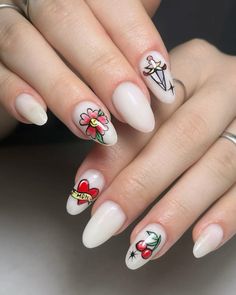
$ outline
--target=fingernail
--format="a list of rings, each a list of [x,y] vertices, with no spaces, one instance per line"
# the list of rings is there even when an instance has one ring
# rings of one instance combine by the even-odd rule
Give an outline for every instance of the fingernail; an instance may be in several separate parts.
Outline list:
[[[68,198],[66,208],[67,208],[67,212],[72,215],[77,215],[84,211],[86,209],[93,203],[94,203],[102,191],[104,186],[105,182],[103,175],[99,171],[90,169],[83,173],[79,179],[76,183]]]
[[[123,225],[126,219],[126,217],[120,206],[112,201],[106,201],[97,209],[85,228],[83,235],[83,244],[88,248],[93,248],[98,246],[102,244],[112,237]]]
[[[204,256],[213,251],[219,246],[223,239],[223,229],[217,224],[211,224],[205,228],[197,240],[194,245],[193,252],[193,253],[196,258],[200,258]]]
[[[94,103],[90,102],[81,102],[75,107],[73,115],[73,119],[75,123],[80,129],[82,132],[93,140],[101,144],[106,145],[114,145],[117,141],[117,134],[115,129],[108,117],[99,106]]]
[[[130,82],[125,82],[120,84],[115,90],[112,97],[113,103],[117,111],[128,124],[139,131],[147,133],[152,131],[155,126],[155,119],[150,105],[148,100],[144,94],[138,86]]]
[[[151,51],[144,55],[140,63],[140,70],[145,81],[148,87],[157,98],[161,101],[165,103],[170,103],[174,102],[175,98],[175,94],[173,80],[170,73],[169,66],[161,54],[155,51]]]
[[[36,125],[40,126],[44,125],[47,121],[47,116],[46,112],[43,108],[36,100],[34,97],[28,94],[20,94],[20,95],[16,97],[15,104],[16,110],[18,111],[20,115],[30,122]]]
[[[161,225],[157,224],[151,224],[146,227],[139,233],[130,247],[127,253],[126,258],[126,264],[128,268],[134,270],[139,268],[146,264],[150,260],[161,250],[166,241],[166,234],[164,229]]]

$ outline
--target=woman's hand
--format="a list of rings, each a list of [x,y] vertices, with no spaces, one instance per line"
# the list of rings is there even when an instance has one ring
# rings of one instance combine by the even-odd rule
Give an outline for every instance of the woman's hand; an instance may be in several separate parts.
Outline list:
[[[37,1],[29,1],[29,13],[32,24],[12,8],[0,9],[0,101],[14,117],[23,122],[31,122],[41,126],[47,121],[46,107],[50,108],[58,118],[66,124],[74,134],[108,145],[114,145],[117,140],[116,132],[110,120],[109,110],[119,120],[127,123],[137,130],[144,132],[149,132],[153,130],[155,123],[154,116],[149,103],[149,94],[146,85],[155,93],[158,98],[168,103],[174,102],[173,84],[169,70],[168,55],[160,36],[156,30],[141,1],[133,0],[112,1],[108,0],[97,1],[91,0],[41,0]],[[153,0],[144,1],[146,7],[150,12],[154,6]],[[159,74],[156,78],[152,75],[154,67]],[[15,1],[20,5],[23,1]],[[156,8],[160,1],[156,1]]]
[[[117,145],[106,149],[96,146],[81,166],[76,177],[76,184],[67,204],[67,211],[72,214],[77,214],[86,208],[101,194],[93,208],[93,214],[83,233],[83,242],[87,247],[92,248],[100,245],[106,241],[112,236],[122,231],[129,225],[162,193],[163,197],[147,214],[135,228],[131,236],[131,245],[126,257],[127,266],[132,269],[136,269],[152,259],[163,255],[200,216],[204,213],[193,229],[193,238],[195,242],[194,253],[195,257],[201,257],[221,246],[236,233],[236,146],[230,141],[219,136],[226,130],[236,134],[236,123],[235,119],[236,109],[235,99],[236,85],[235,77],[236,71],[236,58],[219,52],[216,48],[201,40],[194,40],[178,47],[171,54],[172,70],[175,77],[183,81],[186,86],[188,100],[183,105],[184,93],[183,88],[178,84],[176,91],[176,100],[171,109],[160,103],[156,111],[158,131],[142,136],[134,131],[118,124],[117,128],[120,135]]]

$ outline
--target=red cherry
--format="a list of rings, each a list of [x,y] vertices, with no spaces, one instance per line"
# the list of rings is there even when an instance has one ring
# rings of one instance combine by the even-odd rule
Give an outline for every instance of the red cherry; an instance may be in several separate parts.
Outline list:
[[[142,253],[142,257],[143,259],[147,259],[150,258],[151,254],[152,256],[152,250],[147,248],[148,249],[143,250]]]
[[[145,241],[143,240],[142,240],[137,243],[136,244],[136,249],[141,252],[145,250],[147,247],[147,245]]]

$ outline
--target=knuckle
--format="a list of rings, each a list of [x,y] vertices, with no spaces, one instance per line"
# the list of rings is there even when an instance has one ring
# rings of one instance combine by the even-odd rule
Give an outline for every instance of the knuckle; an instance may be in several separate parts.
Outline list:
[[[236,164],[236,156],[235,147],[234,145],[229,143],[229,148],[225,149],[222,154],[218,152],[213,154],[205,164],[207,167],[216,178],[217,179],[222,183],[222,179],[223,181],[230,185],[235,182]]]
[[[177,215],[187,219],[189,219],[189,216],[192,216],[191,206],[182,200],[176,197],[172,197],[168,199],[167,200],[167,206],[166,206],[168,214],[168,217],[171,221],[174,217],[175,220]]]
[[[35,17],[41,19],[47,17],[51,17],[49,18],[55,22],[60,22],[60,24],[62,24],[66,22],[70,19],[71,11],[72,13],[74,9],[73,5],[73,1],[68,1],[60,0],[54,1],[56,0],[42,0],[37,3],[37,7],[34,10]]]
[[[28,26],[23,22],[12,22],[2,27],[1,26],[0,30],[1,54],[3,54],[6,52],[7,52],[11,53],[17,46],[17,45],[22,38],[24,39],[25,35],[27,35],[27,30]]]
[[[196,150],[196,148],[200,150],[206,146],[206,138],[208,138],[209,132],[208,125],[202,114],[196,112],[196,111],[192,111],[187,113],[183,116],[178,118],[173,122],[174,128],[171,128],[175,131],[174,139],[174,143],[178,149],[181,149],[185,153],[189,153],[190,150]]]
[[[86,74],[89,80],[93,80],[97,75],[104,75],[104,73],[110,73],[111,71],[111,69],[120,68],[120,64],[119,59],[115,54],[113,54],[106,52],[104,52],[100,54],[100,56],[93,61],[92,64],[93,71],[88,71]]]
[[[209,50],[215,50],[215,47],[206,41],[202,39],[195,38],[185,43],[186,50],[187,50],[192,53],[194,57],[197,56],[205,56],[205,54],[208,54]]]

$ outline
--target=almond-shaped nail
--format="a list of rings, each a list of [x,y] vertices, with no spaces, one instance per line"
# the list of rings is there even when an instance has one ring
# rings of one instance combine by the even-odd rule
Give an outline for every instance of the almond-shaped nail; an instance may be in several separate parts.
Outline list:
[[[144,228],[136,237],[129,249],[126,256],[126,264],[128,268],[134,270],[140,268],[153,258],[162,248],[166,241],[166,234],[164,229],[161,225],[157,224],[150,224]]]
[[[140,70],[145,82],[148,87],[156,97],[161,101],[165,103],[173,103],[175,99],[175,95],[173,79],[172,79],[168,64],[160,53],[155,51],[151,51],[144,55],[140,63]]]
[[[112,201],[105,201],[95,212],[88,223],[84,230],[82,239],[84,245],[88,248],[93,248],[98,246],[102,244],[111,238],[123,225],[126,219],[126,217],[123,211],[119,205]]]
[[[147,98],[140,88],[136,84],[129,82],[124,82],[119,84],[115,90],[113,94],[112,99],[114,106],[118,112],[127,123],[135,129],[145,133],[151,132],[155,126],[155,120],[154,115],[149,102]]]
[[[101,193],[104,187],[105,181],[103,176],[102,173],[97,170],[90,169],[83,173],[79,179],[75,184],[75,185],[70,194],[68,198],[66,208],[68,213],[72,215],[77,215],[79,214],[89,207],[92,203],[94,203]]]
[[[200,258],[217,249],[217,247],[221,244],[224,235],[223,230],[221,226],[217,224],[212,224],[208,226],[207,226],[200,235],[199,237],[194,244],[193,253],[196,258]]]
[[[47,114],[43,107],[37,101],[34,97],[28,94],[24,93],[16,97],[15,104],[16,109],[19,114],[27,120],[32,123],[36,125],[40,126],[44,125],[47,121]]]
[[[73,115],[73,119],[78,128],[86,135],[91,139],[101,144],[106,145],[114,145],[117,141],[117,134],[115,129],[108,117],[105,113],[99,106],[92,102],[85,101],[80,103],[75,107]]]

